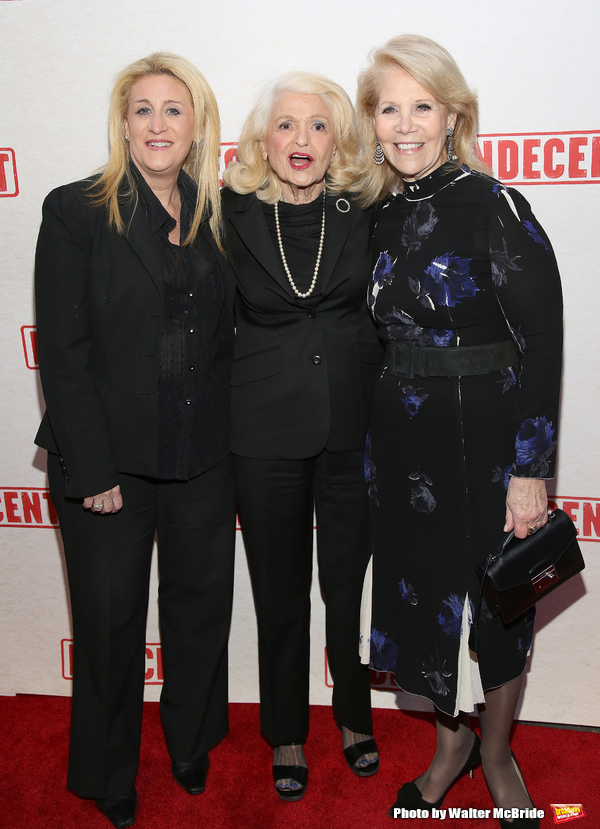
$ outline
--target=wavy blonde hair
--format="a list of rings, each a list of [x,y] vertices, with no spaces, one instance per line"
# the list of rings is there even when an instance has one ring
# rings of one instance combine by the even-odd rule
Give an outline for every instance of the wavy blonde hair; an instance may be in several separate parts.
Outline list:
[[[353,105],[348,95],[341,86],[325,77],[315,74],[297,71],[288,73],[274,80],[263,90],[250,112],[242,129],[236,152],[237,159],[228,166],[223,177],[225,183],[236,192],[246,194],[255,192],[258,198],[267,203],[273,204],[281,199],[281,187],[279,179],[267,160],[263,159],[260,146],[265,137],[274,108],[278,100],[288,92],[313,95],[318,95],[330,110],[334,138],[337,150],[327,172],[327,190],[336,193],[347,191],[359,172],[360,140]]]
[[[194,114],[194,135],[203,137],[194,140],[183,167],[197,185],[197,199],[190,230],[182,244],[189,245],[196,237],[202,218],[210,212],[210,226],[217,243],[222,250],[222,220],[219,187],[218,158],[220,146],[220,120],[216,99],[210,86],[202,74],[192,63],[181,57],[170,53],[154,53],[125,67],[116,77],[111,96],[109,112],[109,132],[110,150],[109,159],[99,178],[92,187],[92,200],[108,208],[109,222],[122,234],[126,232],[119,205],[119,195],[135,196],[136,190],[135,183],[129,168],[130,160],[130,148],[125,136],[124,123],[128,111],[130,91],[133,85],[144,76],[169,75],[184,83],[192,99]]]
[[[396,170],[386,161],[380,166],[375,165],[373,158],[376,137],[373,120],[383,78],[390,70],[404,69],[439,102],[456,115],[453,138],[454,153],[458,158],[453,162],[458,168],[464,164],[475,170],[490,174],[490,169],[479,160],[476,150],[476,141],[478,122],[478,95],[470,88],[455,61],[446,49],[436,42],[423,36],[407,34],[392,38],[370,54],[370,65],[361,72],[358,80],[357,103],[357,114],[362,141],[366,150],[364,156],[365,166],[356,187],[361,193],[359,201],[366,205],[384,197],[393,187],[402,187],[402,180]]]

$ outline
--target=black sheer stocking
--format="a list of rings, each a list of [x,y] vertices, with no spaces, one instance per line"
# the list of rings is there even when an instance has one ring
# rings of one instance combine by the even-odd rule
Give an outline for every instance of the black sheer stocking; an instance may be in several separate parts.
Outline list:
[[[431,764],[427,771],[414,781],[419,789],[424,800],[429,803],[435,803],[442,797],[447,789],[453,782],[466,762],[473,745],[473,736],[469,726],[468,715],[461,712],[457,717],[453,717],[436,710],[437,749]]]
[[[485,705],[480,706],[479,715],[481,727],[481,755],[483,769],[488,787],[496,806],[507,809],[512,808],[527,809],[533,806],[517,764],[513,757],[509,743],[510,733],[523,680],[522,676],[504,685],[485,694]]]
[[[293,745],[283,745],[274,748],[273,763],[274,766],[300,766],[307,767],[303,749],[303,746],[299,744]],[[297,789],[301,788],[297,782],[292,778],[283,778],[276,781],[276,785],[278,789],[295,791]]]

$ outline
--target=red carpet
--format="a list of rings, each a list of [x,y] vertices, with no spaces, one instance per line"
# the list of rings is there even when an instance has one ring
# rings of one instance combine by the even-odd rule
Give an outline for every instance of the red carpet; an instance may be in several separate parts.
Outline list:
[[[310,769],[307,795],[298,803],[285,803],[276,796],[271,781],[271,751],[259,736],[258,705],[232,704],[230,736],[213,750],[206,792],[192,798],[174,782],[159,722],[158,703],[146,703],[138,787],[140,804],[134,829],[350,829],[391,829],[395,826],[483,829],[500,825],[494,819],[392,820],[386,815],[399,785],[423,772],[434,750],[435,733],[431,716],[374,709],[375,732],[383,761],[379,774],[362,780],[348,770],[341,752],[341,738],[328,707],[316,706],[311,709],[311,731],[305,752]],[[65,789],[70,699],[61,697],[21,696],[0,698],[0,826],[4,829],[110,829],[110,825],[91,801],[81,800]],[[586,817],[568,823],[569,829],[597,829],[600,825],[600,734],[517,724],[512,743],[537,808],[547,811],[541,827],[554,826],[550,803],[582,804]],[[473,780],[467,777],[455,784],[442,807],[492,809],[492,803],[479,768]]]

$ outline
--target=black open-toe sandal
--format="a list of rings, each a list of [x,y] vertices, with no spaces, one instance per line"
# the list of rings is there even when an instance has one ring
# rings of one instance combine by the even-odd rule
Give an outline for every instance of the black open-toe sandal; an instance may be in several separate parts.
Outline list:
[[[280,798],[287,801],[298,801],[303,797],[306,791],[308,775],[308,770],[305,766],[291,765],[273,765],[273,778],[275,785],[275,790]],[[299,784],[299,788],[293,789],[290,788],[282,789],[277,786],[277,781],[288,779]]]
[[[374,762],[362,767],[356,764],[367,754],[372,753],[378,753],[377,745],[374,739],[370,739],[351,745],[343,749],[344,756],[349,767],[358,777],[368,777],[376,774],[379,769],[380,763],[379,758]]]

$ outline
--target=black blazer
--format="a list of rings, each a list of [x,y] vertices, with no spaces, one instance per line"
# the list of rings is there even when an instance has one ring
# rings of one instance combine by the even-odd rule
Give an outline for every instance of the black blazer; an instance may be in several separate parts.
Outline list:
[[[36,307],[40,372],[47,409],[35,440],[38,445],[62,456],[67,497],[86,497],[111,488],[118,482],[117,471],[154,477],[157,472],[159,423],[158,400],[161,331],[164,311],[161,266],[142,206],[137,200],[124,200],[121,206],[127,234],[121,236],[108,223],[106,208],[92,205],[86,193],[92,179],[59,187],[46,197],[36,254]],[[214,465],[228,452],[229,430],[227,419],[230,369],[233,340],[233,277],[228,267],[222,270],[227,296],[220,315],[217,341],[212,360],[207,361],[205,382],[214,399],[206,402],[202,446],[206,448],[205,469]],[[222,261],[206,220],[199,230]],[[213,416],[214,409],[226,413],[221,422]]]
[[[315,294],[302,300],[293,293],[264,218],[263,206],[254,194],[240,195],[226,189],[222,191],[228,258],[238,279],[235,303],[236,333],[232,383],[232,452],[247,457],[278,459],[311,457],[326,449],[333,452],[351,451],[364,447],[373,383],[384,354],[366,304],[366,291],[371,271],[369,244],[373,213],[359,208],[350,200],[326,196],[326,231],[320,273]]]

